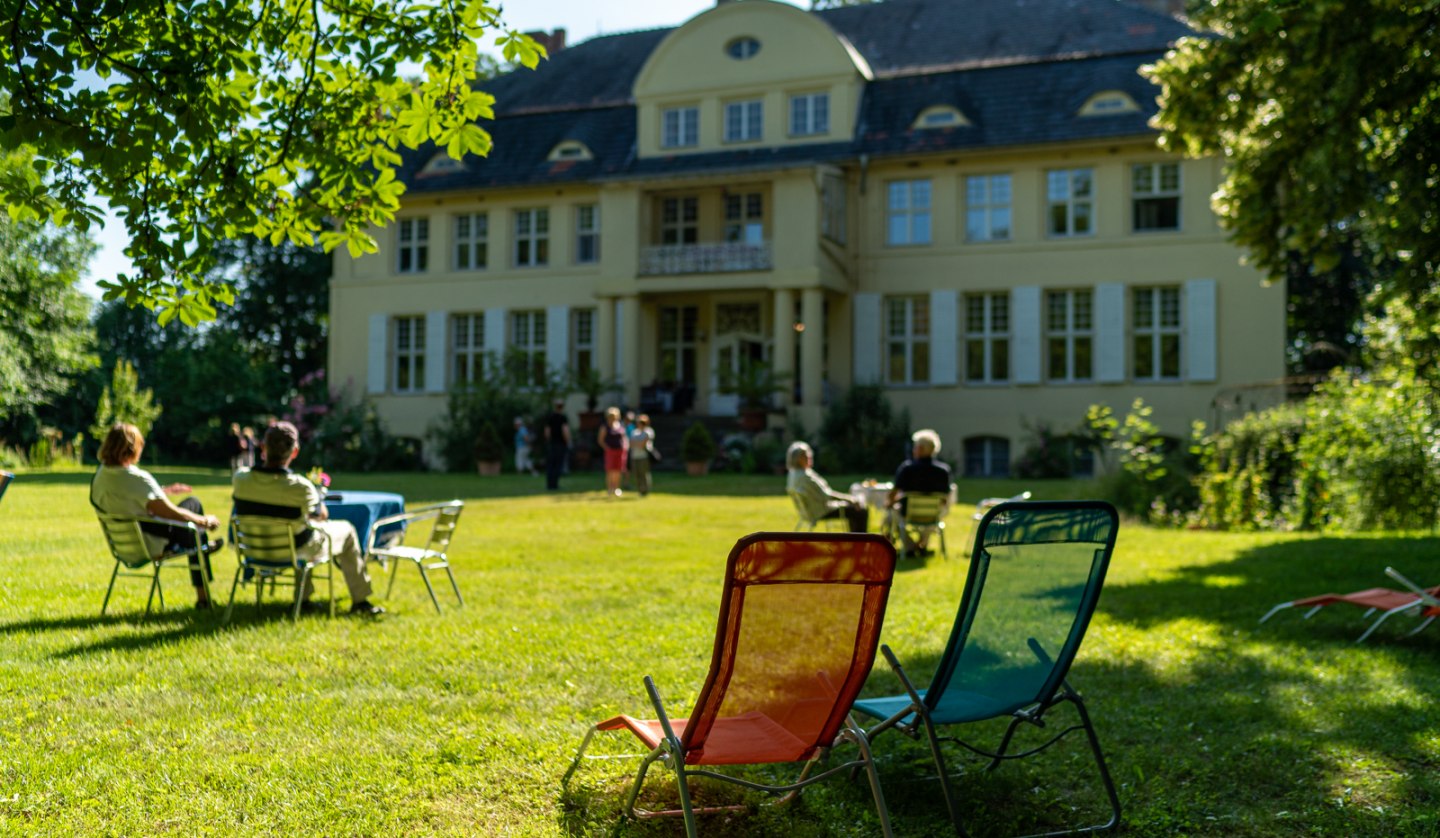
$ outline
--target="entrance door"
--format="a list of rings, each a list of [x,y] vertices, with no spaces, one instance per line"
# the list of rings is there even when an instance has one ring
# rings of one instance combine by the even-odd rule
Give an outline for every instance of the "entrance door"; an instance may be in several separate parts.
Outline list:
[[[726,376],[738,373],[743,363],[767,361],[766,343],[760,335],[749,333],[731,333],[719,337],[713,342],[709,402],[709,414],[719,416],[736,416],[739,411],[739,397],[734,394],[722,394],[719,389]]]

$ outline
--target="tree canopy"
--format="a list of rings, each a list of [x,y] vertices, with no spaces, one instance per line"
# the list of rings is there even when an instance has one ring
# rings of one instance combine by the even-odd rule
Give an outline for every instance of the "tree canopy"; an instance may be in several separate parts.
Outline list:
[[[0,90],[10,93],[9,107],[0,110],[0,146],[34,148],[36,168],[7,170],[0,177],[0,195],[13,218],[72,223],[83,231],[102,215],[90,193],[107,201],[126,222],[134,272],[100,282],[108,298],[158,309],[164,323],[177,316],[188,325],[215,317],[215,303],[234,299],[228,279],[210,272],[217,241],[249,235],[330,249],[345,244],[353,256],[377,249],[368,229],[393,219],[404,185],[396,179],[400,148],[433,142],[455,157],[488,152],[491,138],[475,121],[492,115],[493,98],[475,88],[480,38],[491,32],[507,60],[534,67],[545,51],[522,33],[503,27],[497,7],[484,0],[438,3],[421,0],[274,0],[264,3],[200,0],[93,0],[77,3],[0,0]],[[409,64],[424,67],[419,81],[400,78]]]
[[[1307,0],[1231,0],[1192,4],[1194,23],[1212,32],[1182,41],[1146,74],[1163,87],[1158,121],[1164,146],[1199,155],[1222,154],[1227,165],[1226,179],[1213,201],[1223,223],[1260,269],[1278,280],[1298,258],[1320,272],[1331,271],[1350,255],[1369,260],[1386,296],[1402,301],[1432,326],[1440,323],[1440,70],[1440,5],[1432,0],[1371,0],[1361,3]]]

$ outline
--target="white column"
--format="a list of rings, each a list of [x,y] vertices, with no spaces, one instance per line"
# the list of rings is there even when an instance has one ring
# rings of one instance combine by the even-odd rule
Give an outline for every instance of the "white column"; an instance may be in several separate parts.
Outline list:
[[[788,289],[778,289],[774,291],[773,309],[773,340],[772,367],[776,374],[784,380],[784,389],[776,395],[776,403],[781,409],[789,405],[794,388],[796,370],[794,369],[795,343],[794,316],[794,293]]]
[[[824,320],[824,295],[821,289],[812,288],[803,290],[801,304],[801,321],[805,328],[801,335],[801,364],[800,379],[802,400],[806,406],[817,409],[822,405]]]

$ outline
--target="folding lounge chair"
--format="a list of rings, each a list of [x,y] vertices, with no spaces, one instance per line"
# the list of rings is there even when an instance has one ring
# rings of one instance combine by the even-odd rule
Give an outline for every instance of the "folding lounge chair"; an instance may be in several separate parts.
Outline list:
[[[1108,822],[1051,834],[1068,834],[1108,830],[1117,825],[1121,807],[1085,704],[1066,679],[1094,611],[1115,543],[1119,520],[1112,505],[1096,501],[999,503],[982,518],[954,626],[928,689],[917,689],[887,645],[881,649],[906,690],[904,694],[856,701],[856,712],[882,720],[867,732],[871,739],[892,728],[917,739],[924,732],[936,765],[945,802],[957,832],[964,835],[961,812],[946,769],[937,728],[1009,716],[1010,723],[994,752],[953,737],[945,738],[989,760],[988,768],[1041,752],[1075,729],[1085,731],[1111,811]],[[1046,742],[1018,753],[1007,752],[1021,723],[1047,729]],[[1067,701],[1075,706],[1080,722],[1051,734],[1049,712]]]
[[[682,816],[688,836],[696,836],[695,814],[744,809],[740,806],[694,807],[689,790],[690,779],[702,776],[793,798],[807,785],[852,769],[866,768],[884,836],[891,836],[888,814],[866,737],[849,714],[851,706],[873,663],[895,564],[894,548],[879,535],[760,533],[741,538],[729,555],[710,669],[688,720],[671,722],[652,678],[643,679],[657,718],[645,721],[621,714],[589,729],[562,783],[569,783],[596,731],[628,730],[652,750],[642,762],[624,808],[627,817]],[[650,765],[659,760],[674,772],[681,808],[657,812],[637,811],[635,803]],[[794,783],[771,785],[711,770],[720,765],[806,762]],[[858,757],[812,776],[812,771],[834,746],[849,742],[858,746]]]
[[[14,474],[6,471],[0,471],[0,499],[2,499],[8,486],[14,479]]]
[[[173,567],[189,571],[192,557],[197,556],[202,548],[211,553],[221,545],[215,543],[198,548],[152,556],[140,523],[154,523],[172,527],[188,528],[195,531],[195,544],[200,542],[198,528],[193,524],[162,518],[125,516],[102,513],[96,512],[115,566],[102,606],[101,615],[105,615],[117,578],[122,577],[151,579],[151,586],[145,613],[149,614],[154,601],[158,595],[160,609],[165,607],[160,576],[161,569]],[[202,571],[201,576],[206,598],[209,599],[209,581]]]
[[[1294,607],[1308,608],[1303,619],[1308,619],[1329,605],[1344,603],[1365,608],[1362,620],[1379,611],[1379,615],[1355,642],[1361,643],[1392,615],[1403,613],[1424,618],[1420,625],[1408,634],[1413,635],[1428,627],[1440,613],[1440,586],[1428,589],[1420,588],[1393,568],[1387,567],[1385,572],[1408,588],[1408,592],[1385,588],[1373,588],[1342,595],[1329,593],[1281,603],[1275,606],[1259,620],[1263,623],[1280,611]]]
[[[228,623],[232,616],[236,591],[243,575],[255,583],[257,608],[261,605],[265,583],[271,582],[272,591],[279,576],[288,572],[294,576],[295,596],[292,620],[298,620],[305,584],[312,576],[327,581],[329,616],[334,617],[333,570],[330,563],[331,548],[308,558],[300,558],[295,540],[305,532],[311,533],[310,538],[330,538],[324,530],[310,525],[306,519],[272,517],[256,515],[236,515],[232,518],[230,534],[238,559],[238,563],[223,622]],[[315,572],[323,566],[324,574]]]
[[[428,570],[442,569],[446,572],[460,606],[464,604],[448,559],[447,551],[465,504],[459,499],[425,507],[398,515],[382,518],[374,522],[367,537],[366,559],[380,561],[383,567],[390,560],[397,560],[397,567],[391,569],[386,598],[390,597],[400,561],[415,562],[437,613],[441,611],[433,586],[428,577]],[[376,546],[377,534],[386,526],[402,522],[408,525],[427,519],[435,520],[425,547],[406,546],[402,543]]]

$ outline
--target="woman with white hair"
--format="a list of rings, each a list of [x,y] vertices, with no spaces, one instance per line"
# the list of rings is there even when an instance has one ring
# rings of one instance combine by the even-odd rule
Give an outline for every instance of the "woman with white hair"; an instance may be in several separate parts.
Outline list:
[[[788,448],[786,460],[788,469],[787,482],[787,491],[803,505],[806,516],[813,521],[845,516],[852,532],[866,532],[868,527],[868,512],[865,506],[856,502],[851,496],[833,491],[825,480],[813,470],[813,452],[809,445],[802,441],[797,441]]]
[[[905,493],[948,493],[952,476],[947,465],[934,459],[941,449],[941,439],[933,429],[921,429],[912,434],[912,457],[904,461],[897,470],[887,504],[898,518],[899,530],[902,536],[906,556],[919,556],[928,554],[929,531],[922,533],[920,543],[912,543],[904,527]]]

